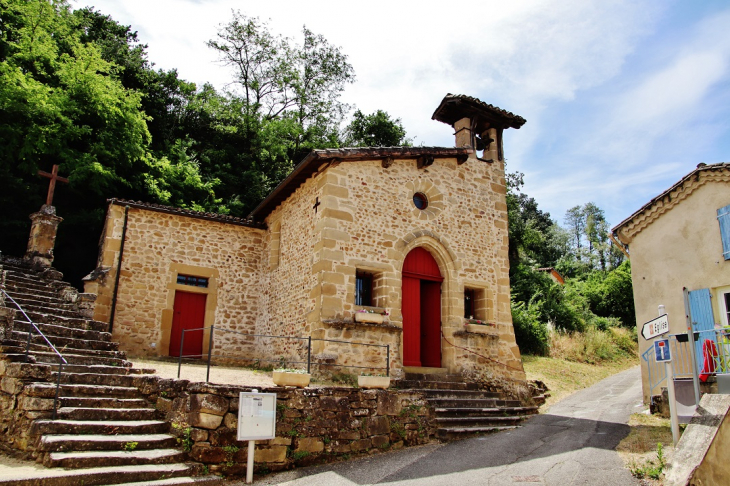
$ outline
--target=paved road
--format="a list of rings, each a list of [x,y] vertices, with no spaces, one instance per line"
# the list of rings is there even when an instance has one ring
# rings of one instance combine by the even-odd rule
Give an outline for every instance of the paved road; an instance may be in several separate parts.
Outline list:
[[[280,484],[290,486],[340,486],[381,484],[430,486],[453,485],[519,486],[536,484],[566,486],[571,485],[611,486],[639,484],[625,468],[614,448],[628,432],[627,422],[630,414],[642,410],[640,372],[637,367],[608,378],[594,386],[576,393],[553,406],[548,413],[531,418],[523,427],[507,432],[446,444],[434,444],[337,464],[300,469],[270,476],[254,483],[262,485]]]

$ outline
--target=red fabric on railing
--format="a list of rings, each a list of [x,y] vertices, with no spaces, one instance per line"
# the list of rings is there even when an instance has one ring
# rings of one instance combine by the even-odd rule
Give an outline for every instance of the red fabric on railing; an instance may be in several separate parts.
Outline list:
[[[714,341],[709,339],[706,339],[703,344],[703,353],[704,359],[703,372],[699,375],[699,379],[703,382],[706,382],[710,375],[716,371],[716,364],[715,360],[718,356],[718,351]]]

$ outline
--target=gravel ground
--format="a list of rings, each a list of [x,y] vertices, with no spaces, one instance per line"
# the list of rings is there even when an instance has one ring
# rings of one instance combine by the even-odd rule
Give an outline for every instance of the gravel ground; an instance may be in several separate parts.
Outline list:
[[[271,372],[254,370],[242,368],[221,366],[211,366],[210,373],[210,383],[246,386],[271,387],[275,386],[271,377]],[[155,369],[155,374],[163,378],[177,378],[178,370],[178,362],[156,360],[130,359],[136,368]],[[188,380],[192,382],[206,382],[207,364],[195,364],[183,363],[180,375],[180,379]]]

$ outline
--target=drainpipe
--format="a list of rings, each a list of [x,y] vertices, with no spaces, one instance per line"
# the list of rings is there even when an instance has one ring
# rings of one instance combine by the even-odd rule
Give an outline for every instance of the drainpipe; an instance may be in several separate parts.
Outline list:
[[[127,204],[125,208],[123,229],[117,265],[117,270],[115,280],[109,324],[109,333],[112,333],[115,315],[117,301],[119,281],[120,280],[121,268],[128,222],[128,215],[129,207]]]

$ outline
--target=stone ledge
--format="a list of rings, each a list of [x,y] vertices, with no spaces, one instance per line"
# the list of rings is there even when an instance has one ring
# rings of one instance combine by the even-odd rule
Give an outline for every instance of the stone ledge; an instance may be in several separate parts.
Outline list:
[[[388,323],[378,323],[356,322],[350,320],[338,319],[333,319],[331,320],[323,320],[322,323],[327,327],[337,329],[376,329],[390,332],[399,333],[403,331],[401,327]]]
[[[467,338],[472,337],[482,337],[491,339],[495,341],[499,339],[498,333],[486,332],[476,332],[469,329],[457,331],[452,335],[455,337]]]

